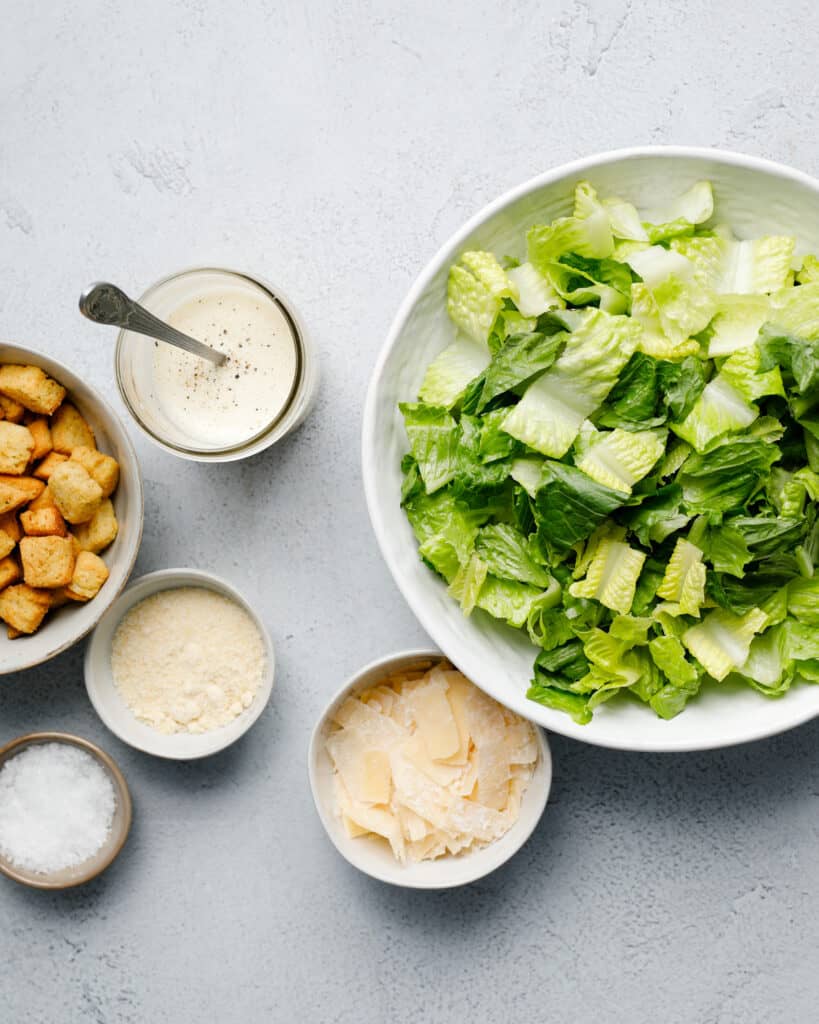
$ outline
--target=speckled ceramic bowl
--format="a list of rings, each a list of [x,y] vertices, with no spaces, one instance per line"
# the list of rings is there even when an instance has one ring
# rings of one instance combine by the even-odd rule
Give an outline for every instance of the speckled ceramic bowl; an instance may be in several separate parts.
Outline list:
[[[698,180],[709,179],[713,184],[718,219],[732,226],[741,238],[783,233],[797,236],[800,251],[819,251],[819,181],[796,170],[764,160],[733,153],[683,147],[655,147],[624,150],[592,156],[541,174],[493,201],[453,235],[425,267],[399,309],[374,370],[366,402],[363,427],[363,477],[370,516],[383,556],[409,605],[433,640],[475,683],[500,702],[545,727],[583,741],[616,748],[651,751],[676,751],[705,749],[734,744],[778,733],[819,715],[819,686],[797,685],[781,700],[770,701],[749,688],[709,687],[677,718],[665,722],[635,701],[610,701],[597,710],[591,723],[582,727],[564,714],[529,701],[525,696],[536,652],[523,631],[512,630],[479,610],[466,619],[444,584],[418,557],[416,539],[400,505],[401,480],[400,461],[408,446],[397,402],[415,399],[427,365],[453,339],[454,329],[446,314],[446,284],[450,265],[464,249],[485,249],[512,256],[522,255],[526,231],[535,222],[548,222],[571,211],[573,189],[578,180],[588,179],[602,195],[619,195],[647,208],[679,195]]]
[[[114,760],[98,746],[91,742],[74,735],[60,732],[43,732],[25,735],[12,740],[0,749],[0,769],[4,763],[31,746],[53,743],[72,745],[88,752],[100,763],[107,773],[114,787],[116,798],[116,807],[108,838],[96,854],[76,866],[49,873],[33,872],[14,863],[0,853],[0,872],[15,881],[33,888],[52,890],[71,888],[86,883],[99,875],[111,864],[121,851],[129,834],[132,818],[132,802],[125,778]]]

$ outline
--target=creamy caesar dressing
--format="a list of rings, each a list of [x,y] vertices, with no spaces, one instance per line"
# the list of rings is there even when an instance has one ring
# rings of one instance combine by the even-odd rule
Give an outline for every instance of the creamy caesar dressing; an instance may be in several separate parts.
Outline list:
[[[235,446],[259,434],[279,417],[291,399],[299,368],[297,342],[291,323],[277,303],[260,293],[252,293],[237,287],[220,286],[195,295],[166,316],[167,321],[179,330],[228,355],[226,362],[219,366],[169,345],[156,343],[153,364],[154,394],[168,420],[198,444],[216,447]]]

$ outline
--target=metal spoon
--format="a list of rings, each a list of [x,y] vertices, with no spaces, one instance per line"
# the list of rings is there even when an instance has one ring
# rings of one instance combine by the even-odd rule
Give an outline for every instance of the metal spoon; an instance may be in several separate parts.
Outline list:
[[[156,317],[143,307],[129,298],[120,288],[108,282],[97,282],[88,287],[80,296],[79,309],[84,316],[97,323],[117,326],[171,344],[220,366],[225,362],[227,356],[177,330]]]

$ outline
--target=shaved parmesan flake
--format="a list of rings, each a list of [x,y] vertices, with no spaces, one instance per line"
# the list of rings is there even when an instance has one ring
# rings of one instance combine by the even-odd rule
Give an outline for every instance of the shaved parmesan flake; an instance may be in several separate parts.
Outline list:
[[[343,702],[335,713],[325,747],[333,765],[336,809],[348,837],[386,840],[398,861],[418,861],[463,854],[499,839],[517,820],[523,795],[537,761],[538,747],[533,725],[492,701],[446,662],[428,663],[394,674]]]

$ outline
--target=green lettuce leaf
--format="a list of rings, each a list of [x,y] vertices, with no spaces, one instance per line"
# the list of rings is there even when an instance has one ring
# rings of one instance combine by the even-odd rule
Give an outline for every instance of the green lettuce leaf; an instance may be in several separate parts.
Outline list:
[[[789,614],[806,626],[819,627],[819,574],[810,578],[797,578],[791,581],[788,586],[788,608]]]
[[[517,299],[517,290],[494,255],[487,252],[472,251],[462,254],[460,261],[450,269],[447,291],[447,311],[452,321],[472,339],[479,342],[486,342],[505,298]]]
[[[509,524],[493,524],[485,527],[479,531],[475,543],[476,552],[494,576],[531,584],[540,588],[547,588],[551,582],[551,575],[533,559],[531,545],[526,537]]]
[[[623,615],[630,612],[636,589],[637,581],[646,558],[644,553],[620,541],[607,539],[600,542],[586,572],[585,578],[570,585],[570,592],[573,596],[597,600],[606,607]]]
[[[635,326],[629,317],[611,316],[601,310],[589,310],[567,339],[565,347],[554,365],[528,387],[520,402],[509,410],[503,428],[523,443],[545,455],[560,458],[569,450],[584,420],[605,397],[634,350],[636,343]]]
[[[691,453],[676,479],[683,490],[684,507],[691,513],[717,516],[744,506],[754,492],[761,488],[764,478],[781,454],[777,446],[766,441],[747,434],[732,437],[706,453]]]
[[[611,256],[613,249],[613,241],[609,217],[604,207],[600,204],[592,187],[587,183],[581,181],[575,189],[575,208],[573,217],[560,218],[547,225],[539,225],[531,228],[527,236],[528,260],[537,270],[547,274],[550,263],[557,262],[563,253],[574,252],[581,256],[593,258],[605,258]]]
[[[574,459],[576,466],[594,480],[604,486],[630,494],[633,486],[646,475],[664,454],[666,431],[628,431],[618,428],[611,431],[599,432],[592,428],[585,436],[582,453]]]
[[[579,541],[587,538],[600,523],[625,500],[625,494],[599,484],[574,467],[554,462],[546,462],[542,471],[541,485],[536,496],[536,517],[538,538],[544,546],[554,557],[559,557]]]
[[[532,607],[541,595],[541,590],[523,583],[502,579],[488,574],[479,592],[476,605],[496,618],[506,621],[510,625],[520,628],[526,624]]]
[[[592,711],[588,706],[588,701],[584,696],[546,685],[535,678],[527,691],[526,697],[548,708],[566,713],[578,724],[583,725],[588,724],[592,719]]]
[[[507,271],[507,276],[517,290],[517,297],[514,301],[520,313],[527,317],[536,317],[547,311],[563,307],[565,303],[555,290],[550,280],[542,274],[530,263],[524,263]]]
[[[487,576],[488,569],[477,553],[473,552],[469,559],[460,567],[454,576],[448,590],[459,602],[462,610],[465,615],[469,616],[474,608]]]
[[[710,182],[702,181],[694,184],[686,193],[667,203],[643,211],[642,216],[648,238],[653,242],[665,241],[680,235],[692,234],[696,226],[710,219],[714,209],[713,192]]]
[[[718,680],[724,679],[729,673],[747,660],[752,638],[766,626],[767,618],[766,614],[755,607],[741,617],[721,608],[709,612],[702,622],[686,630],[682,637],[682,642],[712,677]]]
[[[764,323],[769,319],[771,312],[771,304],[767,295],[723,295],[718,299],[717,312],[708,330],[708,353],[711,358],[724,357],[754,344]]]
[[[403,415],[411,452],[415,460],[427,491],[430,495],[455,477],[458,454],[458,425],[445,409],[420,403],[401,403],[399,407]]]
[[[706,568],[702,560],[703,553],[700,548],[683,538],[678,538],[661,583],[657,590],[657,596],[676,605],[677,609],[674,613],[698,617],[705,597]]]
[[[419,402],[448,409],[456,403],[472,380],[484,371],[490,361],[490,354],[486,346],[467,337],[462,336],[439,354],[427,369],[419,394]]]
[[[549,335],[536,331],[511,336],[493,357],[470,389],[470,401],[464,404],[464,411],[482,413],[493,399],[521,385],[525,385],[551,366],[565,346],[568,335],[561,331]]]
[[[743,396],[722,374],[718,374],[704,388],[693,408],[681,422],[671,424],[671,428],[677,435],[690,444],[699,452],[704,451],[716,439],[727,433],[741,431],[749,426],[758,415],[757,407],[747,402]]]

